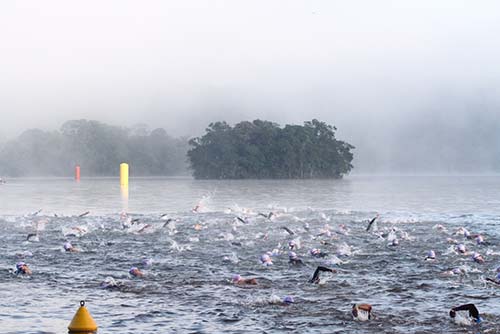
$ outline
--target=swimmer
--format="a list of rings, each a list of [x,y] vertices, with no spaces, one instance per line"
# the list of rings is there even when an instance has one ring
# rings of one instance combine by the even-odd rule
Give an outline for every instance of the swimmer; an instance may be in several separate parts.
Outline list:
[[[273,265],[273,263],[271,257],[267,254],[263,254],[262,256],[261,254],[260,260],[263,265],[268,266]]]
[[[79,252],[79,249],[75,248],[70,242],[65,242],[63,246],[65,251],[68,252]]]
[[[162,228],[164,228],[172,222],[173,220],[172,218],[168,218],[163,225]]]
[[[293,297],[291,296],[285,296],[283,299],[282,304],[286,306],[294,303],[295,302]]]
[[[456,251],[461,254],[466,254],[467,252],[467,250],[464,244],[459,244],[458,246],[457,244]]]
[[[456,317],[458,312],[463,311],[467,311],[468,313],[468,317],[464,315],[461,314],[465,312],[458,313],[458,314],[462,315],[463,320],[468,318],[476,323],[480,323],[482,320],[479,314],[478,310],[474,304],[466,304],[456,307],[452,308],[449,313],[450,317],[456,321],[456,322],[460,322],[459,321]]]
[[[269,212],[267,215],[263,213],[260,213],[259,211],[258,215],[268,219],[271,220],[271,219],[274,214],[273,212]]]
[[[394,247],[395,247],[399,245],[399,243],[398,239],[393,239],[389,245],[387,246]]]
[[[239,275],[237,274],[232,276],[232,283],[238,285],[258,285],[257,280],[254,278],[243,278]]]
[[[140,271],[137,267],[133,267],[129,270],[129,274],[133,276],[134,277],[143,277],[144,275],[144,273]]]
[[[434,260],[436,259],[436,255],[434,251],[432,250],[431,250],[427,253],[427,257],[426,255],[425,260]]]
[[[477,263],[480,263],[481,264],[485,262],[485,261],[481,254],[480,254],[476,252],[474,252],[472,258],[473,261]]]
[[[82,226],[75,226],[70,228],[70,232],[66,233],[63,234],[66,236],[71,236],[80,237],[88,233],[88,231],[86,227]]]
[[[39,209],[39,210],[31,214],[32,217],[33,215],[33,217],[38,215],[42,210],[43,209]]]
[[[447,232],[447,230],[442,224],[438,224],[433,227],[433,228],[438,230],[439,231],[443,232]]]
[[[328,253],[322,252],[320,249],[314,248],[310,250],[310,252],[311,256],[319,258],[322,258],[328,256]]]
[[[352,313],[353,318],[360,321],[364,321],[371,320],[372,316],[371,311],[372,313],[372,306],[369,304],[353,304],[351,313]]]
[[[236,219],[242,223],[244,224],[248,224],[249,223],[246,218],[242,218],[238,216],[236,216]]]
[[[39,242],[39,238],[38,233],[31,233],[27,236],[26,240],[30,242]]]
[[[346,227],[345,224],[341,224],[340,223],[339,228],[336,232],[338,234],[345,235],[349,235],[349,230],[350,232],[349,228]]]
[[[22,275],[31,275],[32,273],[31,269],[28,266],[25,262],[18,262],[16,265],[16,269],[15,274],[17,275],[21,274]]]
[[[90,212],[91,211],[87,211],[83,213],[79,215],[78,214],[78,218],[81,218],[87,216]]]
[[[152,267],[153,263],[153,259],[149,258],[147,258],[142,260],[142,264],[143,266],[148,268]]]
[[[372,225],[376,220],[376,218],[377,220],[379,216],[378,212],[377,214],[369,223],[366,229],[367,233],[369,231]]]
[[[289,263],[291,263],[293,265],[302,265],[303,263],[303,261],[299,258],[295,252],[291,251],[288,253],[289,259]]]
[[[483,237],[481,235],[477,235],[475,239],[477,245],[489,245],[489,242],[485,241]]]
[[[327,272],[336,273],[336,270],[329,268],[321,266],[318,266],[315,271],[312,278],[308,281],[311,283],[315,284],[319,284],[320,282],[320,272]]]
[[[461,275],[465,274],[465,271],[459,268],[453,268],[455,269],[445,271],[441,273],[441,276],[450,276]]]
[[[150,230],[150,229],[154,227],[150,224],[145,224],[144,226],[137,231],[137,233],[143,233]]]
[[[498,273],[495,278],[496,279],[486,278],[485,280],[493,283],[497,285],[500,285],[500,273]]]
[[[288,242],[288,245],[290,250],[299,249],[300,247],[300,242],[295,240],[292,240]]]
[[[119,284],[116,282],[114,278],[110,277],[106,277],[105,280],[100,283],[100,287],[103,289],[109,289],[118,288]]]

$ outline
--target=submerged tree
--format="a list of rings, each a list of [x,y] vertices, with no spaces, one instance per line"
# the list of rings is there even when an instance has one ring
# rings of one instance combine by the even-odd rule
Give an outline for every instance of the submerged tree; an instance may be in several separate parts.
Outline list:
[[[189,143],[192,147],[188,152],[188,158],[195,178],[206,179],[280,178],[340,178],[352,169],[353,146],[335,138],[335,127],[315,119],[300,125],[286,125],[283,129],[277,124],[268,121],[256,120],[252,122],[241,122],[232,127],[225,122],[210,123],[204,136],[192,139]]]

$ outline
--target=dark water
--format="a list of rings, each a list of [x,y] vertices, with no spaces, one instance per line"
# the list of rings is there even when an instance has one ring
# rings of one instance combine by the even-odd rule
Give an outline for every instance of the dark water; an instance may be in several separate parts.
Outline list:
[[[500,333],[500,289],[485,282],[484,277],[493,277],[500,262],[500,177],[367,177],[357,176],[338,181],[197,181],[186,179],[131,179],[128,198],[120,192],[116,179],[90,179],[78,183],[65,179],[15,179],[0,187],[0,333],[64,333],[81,299],[85,300],[102,333],[290,333]],[[447,314],[450,307],[469,302],[476,303],[485,320],[479,327],[461,326],[450,322]],[[369,322],[354,322],[350,315],[351,304],[360,302],[372,303],[376,319]],[[452,238],[485,256],[485,264],[474,263],[469,255],[458,255],[446,238]],[[317,265],[333,266],[339,272],[323,275],[322,285],[307,283]],[[295,252],[304,260],[305,266],[291,266],[288,261],[288,242],[293,239],[302,246]],[[232,274],[258,278],[259,286],[251,288],[236,287],[230,283]],[[484,236],[490,245],[480,245],[455,233],[460,226]],[[34,273],[31,277],[14,276],[15,262],[26,261]],[[258,256],[274,249],[273,266],[263,267]],[[367,221],[380,212],[377,231],[365,232]],[[113,289],[102,289],[99,283],[112,276],[119,285]],[[311,248],[319,248],[330,255],[320,260],[308,255]],[[132,227],[119,214],[124,210],[141,221]],[[134,265],[145,271],[144,278],[132,278],[127,272]],[[64,252],[62,246],[67,240],[80,249],[79,253]],[[295,303],[287,307],[276,303],[286,295],[294,296]],[[26,241],[26,236],[34,231],[38,221],[39,242]],[[437,255],[437,261],[424,261],[427,251],[433,249]],[[165,226],[159,215],[164,213],[176,221]],[[458,267],[463,274],[446,276],[442,273]],[[276,212],[271,220],[261,217],[257,212]],[[398,247],[387,246],[394,235],[399,241]],[[153,259],[152,267],[143,266],[142,259]],[[201,204],[201,213],[190,212],[196,204]],[[91,214],[80,219],[75,216],[88,210]],[[296,233],[291,237],[283,228],[284,225]],[[239,222],[236,216],[246,219],[246,224]],[[28,215],[43,208],[37,216]],[[441,223],[447,231],[436,229]]]

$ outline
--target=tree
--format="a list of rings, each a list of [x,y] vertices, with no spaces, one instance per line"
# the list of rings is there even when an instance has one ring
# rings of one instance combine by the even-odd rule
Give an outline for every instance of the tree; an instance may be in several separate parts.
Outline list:
[[[307,122],[303,126],[295,125],[286,125],[283,129],[274,123],[260,120],[240,122],[233,127],[224,122],[211,123],[202,137],[193,138],[189,143],[192,147],[188,152],[188,158],[195,178],[212,179],[274,178],[339,178],[348,173],[353,167],[351,163],[353,158],[352,152],[353,146],[335,138],[335,127],[315,119]]]

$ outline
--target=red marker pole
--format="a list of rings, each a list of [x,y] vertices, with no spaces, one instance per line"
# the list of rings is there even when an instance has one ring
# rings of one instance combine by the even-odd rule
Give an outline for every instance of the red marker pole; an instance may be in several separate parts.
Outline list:
[[[75,180],[79,181],[80,179],[80,167],[78,164],[75,168]]]

